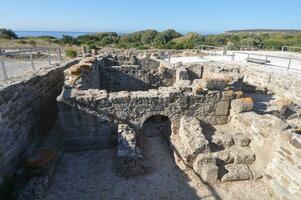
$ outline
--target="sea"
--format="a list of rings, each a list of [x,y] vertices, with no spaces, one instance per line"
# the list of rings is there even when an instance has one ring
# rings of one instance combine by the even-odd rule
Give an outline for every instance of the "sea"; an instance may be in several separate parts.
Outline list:
[[[81,35],[92,34],[95,32],[72,32],[54,31],[14,31],[17,35],[19,37],[26,37],[30,36],[34,37],[43,36],[52,36],[58,38],[62,38],[64,34],[65,35],[68,35],[73,37],[77,37]]]

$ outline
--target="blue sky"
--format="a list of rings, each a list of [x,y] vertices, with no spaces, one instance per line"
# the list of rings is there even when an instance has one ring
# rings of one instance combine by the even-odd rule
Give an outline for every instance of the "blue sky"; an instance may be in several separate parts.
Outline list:
[[[10,1],[6,0],[0,0],[0,27],[9,28],[15,30],[64,31],[88,31],[86,32],[107,31],[128,32],[150,28],[160,30],[173,28],[181,32],[195,31],[200,32],[222,32],[226,30],[237,29],[262,28],[276,28],[301,29],[301,0],[171,0],[64,0],[14,0]]]

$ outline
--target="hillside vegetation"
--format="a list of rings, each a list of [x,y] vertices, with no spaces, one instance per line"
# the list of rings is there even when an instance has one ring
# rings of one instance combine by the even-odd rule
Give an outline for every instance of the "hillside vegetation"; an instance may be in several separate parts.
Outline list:
[[[169,49],[190,49],[197,48],[201,45],[210,45],[218,47],[225,46],[229,46],[233,49],[238,49],[241,47],[259,47],[257,48],[280,50],[284,46],[294,46],[301,47],[301,33],[254,33],[244,32],[206,35],[202,35],[195,32],[191,32],[184,35],[172,29],[167,30],[160,32],[150,29],[131,33],[123,35],[120,35],[115,32],[102,32],[89,35],[82,35],[76,38],[66,35],[59,39],[51,36],[31,37],[18,38],[18,36],[10,30],[4,29],[0,29],[0,37],[1,41],[0,48],[3,47],[4,41],[8,44],[13,44],[13,43],[25,46],[38,46],[42,44],[65,46],[73,46],[77,47],[85,45],[91,49],[95,49],[104,47],[127,48],[131,48],[146,49],[150,48]]]

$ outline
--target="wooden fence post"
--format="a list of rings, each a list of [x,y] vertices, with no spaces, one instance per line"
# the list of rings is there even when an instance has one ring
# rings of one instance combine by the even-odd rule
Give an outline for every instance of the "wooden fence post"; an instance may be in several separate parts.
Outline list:
[[[33,57],[33,53],[31,49],[30,52],[30,59],[31,65],[33,70],[35,70],[34,66]]]
[[[50,49],[48,49],[48,50],[48,62],[50,66],[51,64],[50,51]]]
[[[3,79],[6,80],[8,79],[7,72],[5,66],[4,57],[2,56],[0,56],[0,58],[2,69],[3,75]]]

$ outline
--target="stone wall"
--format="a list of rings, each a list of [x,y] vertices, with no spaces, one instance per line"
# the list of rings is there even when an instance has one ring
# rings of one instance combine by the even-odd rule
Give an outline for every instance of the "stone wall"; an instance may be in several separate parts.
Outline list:
[[[286,72],[269,71],[266,69],[260,69],[259,67],[255,67],[251,66],[253,67],[245,67],[241,68],[243,69],[241,73],[244,74],[244,82],[248,83],[248,84],[256,86],[260,88],[267,88],[267,89],[272,91],[277,95],[291,100],[298,104],[301,104],[301,78],[295,74]]]
[[[130,124],[137,128],[141,127],[146,119],[155,115],[161,115],[169,117],[173,121],[177,121],[184,114],[193,116],[210,124],[223,124],[227,122],[228,118],[230,102],[234,97],[228,95],[228,92],[216,91],[211,91],[196,95],[191,92],[182,92],[182,91],[172,87],[162,87],[157,90],[139,91],[128,92],[126,91],[109,93],[104,90],[96,90],[92,89],[88,90],[73,90],[72,92],[64,90],[64,93],[73,94],[69,96],[62,94],[58,99],[60,103],[67,104],[80,109],[86,112],[95,114],[104,119],[113,120],[115,119],[123,123]]]
[[[0,90],[0,184],[3,177],[10,175],[16,168],[26,150],[31,144],[31,143],[45,134],[56,119],[57,115],[56,102],[56,96],[60,93],[64,79],[63,70],[79,61],[74,61],[67,63],[63,63],[59,66],[48,68],[44,68],[34,74],[27,74],[17,80],[11,80],[8,82],[2,82]]]
[[[240,129],[244,133],[250,137],[252,141],[250,146],[252,150],[256,155],[256,160],[255,165],[258,171],[262,172],[264,177],[264,181],[270,186],[280,199],[300,199],[301,197],[300,183],[301,177],[301,156],[300,152],[301,148],[301,136],[290,129],[287,123],[271,115],[259,115],[253,112],[243,113],[237,114],[231,117],[231,124]]]
[[[160,86],[168,86],[172,84],[174,80],[175,76],[175,71],[167,68],[160,68],[160,63],[154,60],[150,59],[142,59],[129,62],[114,60],[111,61],[116,63],[114,64],[116,65],[108,64],[108,62],[103,62],[103,60],[109,59],[105,57],[100,59],[99,64],[95,67],[99,67],[100,85],[100,89],[105,89],[112,92],[121,91],[128,91],[147,90],[152,88],[156,88]]]
[[[138,59],[134,57],[130,60],[119,55],[111,56],[113,55],[102,56],[97,58],[93,57],[83,59],[76,65],[71,67],[65,71],[65,83],[61,94],[57,99],[62,109],[60,109],[60,119],[62,126],[65,131],[65,147],[69,147],[74,150],[77,148],[110,147],[113,143],[114,139],[113,134],[117,135],[116,127],[113,123],[127,124],[137,129],[141,129],[145,121],[149,118],[156,115],[167,116],[171,121],[173,127],[176,131],[180,117],[184,115],[193,116],[211,125],[227,123],[231,100],[236,98],[234,91],[223,91],[229,82],[226,82],[220,87],[222,79],[210,79],[210,85],[214,86],[219,85],[219,87],[205,88],[200,86],[208,86],[208,84],[191,84],[192,80],[182,80],[180,76],[180,72],[168,67],[162,67],[156,60],[148,59]],[[202,77],[202,70],[191,71],[194,68],[183,68],[183,73],[186,79],[193,79]],[[89,87],[89,80],[100,83],[99,88]],[[176,77],[187,83],[180,87],[176,87]],[[194,75],[190,77],[189,69]],[[193,87],[201,87],[196,91]],[[91,76],[96,76],[99,78],[91,78]],[[132,65],[124,65],[129,62]],[[204,83],[209,82],[206,79]],[[166,85],[170,87],[161,87]]]
[[[64,151],[79,151],[95,149],[104,149],[109,148],[116,145],[117,130],[117,126],[116,124],[105,119],[100,118],[95,115],[91,114],[87,112],[81,111],[71,106],[64,104],[59,104],[59,116],[60,126],[64,133]]]

